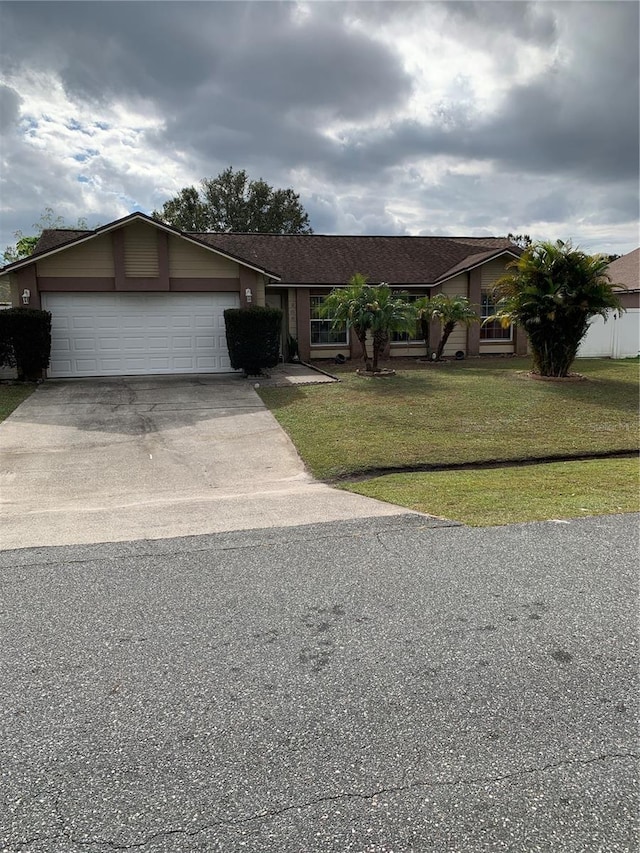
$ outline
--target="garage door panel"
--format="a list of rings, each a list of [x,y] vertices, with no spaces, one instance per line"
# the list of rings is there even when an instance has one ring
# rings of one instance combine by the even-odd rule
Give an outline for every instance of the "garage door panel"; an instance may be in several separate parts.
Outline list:
[[[185,294],[63,294],[43,293],[43,307],[52,312],[52,351],[49,375],[53,377],[162,373],[231,372],[224,328],[223,310],[239,305],[239,295],[207,293]]]

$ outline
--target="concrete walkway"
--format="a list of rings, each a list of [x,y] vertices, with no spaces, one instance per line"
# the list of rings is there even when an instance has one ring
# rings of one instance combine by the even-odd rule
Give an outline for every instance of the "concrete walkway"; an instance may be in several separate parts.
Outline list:
[[[56,381],[46,382],[0,426],[0,546],[4,549],[159,538],[369,517],[405,514],[405,509],[331,488],[312,480],[289,439],[255,393],[254,382],[231,375],[196,375],[176,377],[145,377]],[[316,381],[327,381],[323,375],[310,371]]]

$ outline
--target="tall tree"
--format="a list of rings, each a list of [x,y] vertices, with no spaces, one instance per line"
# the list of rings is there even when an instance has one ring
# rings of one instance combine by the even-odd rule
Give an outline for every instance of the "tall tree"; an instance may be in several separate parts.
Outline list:
[[[505,327],[513,323],[520,324],[528,336],[533,358],[533,371],[543,376],[566,377],[592,317],[599,315],[606,319],[611,312],[623,310],[607,273],[608,257],[603,255],[590,256],[572,247],[571,243],[559,240],[554,243],[545,241],[534,244],[525,251],[520,258],[507,266],[512,271],[497,281],[494,290],[498,300],[494,317],[488,319],[498,319]]]
[[[295,234],[312,234],[308,216],[297,194],[291,189],[275,189],[263,180],[250,180],[245,170],[234,171],[230,166],[214,178],[202,179],[199,190],[193,186],[183,188],[176,196],[163,204],[162,211],[153,210],[152,217],[185,231],[198,232],[249,232]]]

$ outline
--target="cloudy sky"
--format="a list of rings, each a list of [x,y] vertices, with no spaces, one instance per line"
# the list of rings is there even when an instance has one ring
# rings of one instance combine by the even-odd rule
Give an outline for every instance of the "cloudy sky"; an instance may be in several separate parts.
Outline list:
[[[247,2],[1,2],[0,6],[0,211],[0,251],[19,229],[29,234],[47,206],[72,225],[83,216],[93,228],[138,209],[149,213],[182,188],[231,166],[299,193],[316,233],[486,235],[528,232],[534,239],[570,238],[585,250],[625,253],[638,246],[639,6],[637,2]]]

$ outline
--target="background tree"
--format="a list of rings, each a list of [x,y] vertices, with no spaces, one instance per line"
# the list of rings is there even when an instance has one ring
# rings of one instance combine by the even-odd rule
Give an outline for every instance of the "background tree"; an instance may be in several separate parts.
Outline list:
[[[515,322],[523,328],[528,336],[533,358],[533,371],[543,376],[566,377],[588,328],[590,319],[600,314],[605,320],[611,312],[624,310],[607,274],[608,257],[604,255],[588,255],[578,249],[573,249],[571,243],[559,240],[554,243],[544,241],[531,245],[520,258],[507,266],[514,271],[500,278],[493,289],[497,298],[496,313],[491,319],[497,319],[506,327]]]
[[[457,295],[452,297],[441,293],[431,298],[429,308],[429,318],[438,320],[441,325],[441,335],[436,350],[435,356],[436,360],[440,360],[449,337],[457,325],[463,325],[468,327],[480,321],[480,317],[471,305],[467,297]]]
[[[73,228],[84,230],[88,228],[85,218],[78,218],[76,227],[67,225],[63,217],[55,214],[51,207],[46,207],[38,222],[33,225],[33,235],[26,235],[20,230],[13,233],[16,240],[15,245],[6,247],[2,256],[3,265],[15,262],[31,255],[43,231],[48,229]]]
[[[531,237],[527,234],[514,234],[509,231],[507,238],[515,245],[521,248],[525,249],[532,245],[532,241]]]
[[[308,234],[313,233],[309,223],[308,215],[300,202],[299,196],[291,189],[275,189],[261,179],[252,181],[244,170],[235,171],[230,166],[214,178],[202,179],[199,190],[193,186],[183,188],[176,196],[163,204],[162,211],[153,210],[152,217],[185,231],[198,232],[248,232],[294,234]]]
[[[64,217],[55,215],[54,210],[50,207],[46,207],[38,222],[33,225],[34,234],[26,235],[20,230],[13,233],[16,240],[14,245],[6,247],[0,259],[0,265],[6,265],[30,256],[34,250],[42,232],[46,229],[72,227],[77,227],[80,231],[88,228],[85,218],[77,219],[77,226],[68,226],[65,222]],[[5,278],[0,281],[0,302],[8,302],[11,298],[9,281]]]

